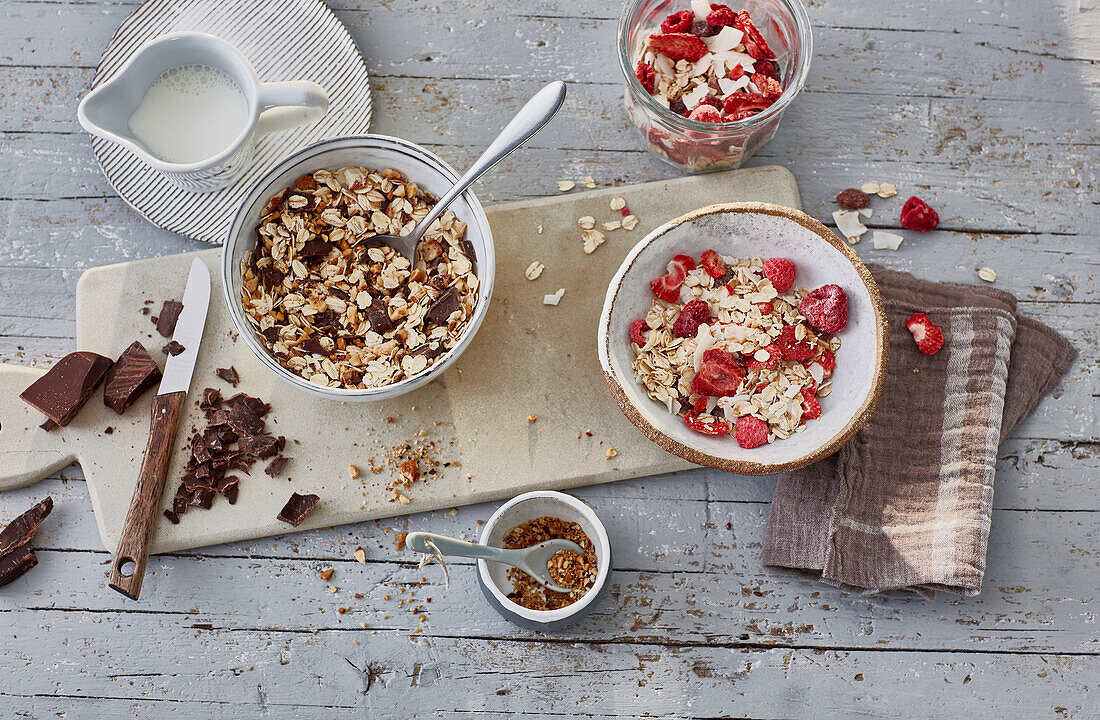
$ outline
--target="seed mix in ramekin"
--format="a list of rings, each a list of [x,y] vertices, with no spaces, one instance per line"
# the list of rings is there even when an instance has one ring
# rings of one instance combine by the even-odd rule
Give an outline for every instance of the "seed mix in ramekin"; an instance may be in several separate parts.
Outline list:
[[[713,249],[703,252],[698,267],[691,256],[677,254],[668,265],[666,274],[650,282],[655,297],[646,316],[632,322],[629,335],[635,354],[633,365],[636,381],[644,387],[648,396],[682,417],[692,431],[710,435],[733,435],[743,448],[753,448],[803,431],[807,421],[821,416],[820,398],[828,396],[841,340],[835,335],[847,324],[847,299],[843,289],[832,283],[811,291],[794,287],[796,266],[787,258],[747,259],[720,256]]]
[[[264,345],[281,365],[316,385],[350,389],[378,388],[402,381],[424,372],[457,343],[468,327],[478,300],[479,281],[474,271],[475,256],[472,244],[465,239],[466,225],[449,210],[433,223],[418,244],[414,264],[374,237],[382,234],[407,235],[430,210],[437,200],[395,170],[346,167],[307,174],[270,199],[258,226],[255,251],[242,260],[242,301],[245,313]]]

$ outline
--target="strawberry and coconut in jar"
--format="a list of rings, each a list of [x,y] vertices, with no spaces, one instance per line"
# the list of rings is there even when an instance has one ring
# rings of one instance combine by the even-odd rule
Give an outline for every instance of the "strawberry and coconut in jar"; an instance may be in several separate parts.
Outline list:
[[[699,172],[737,167],[774,134],[783,111],[804,84],[812,43],[807,14],[798,0],[774,0],[750,3],[749,8],[693,0],[688,8],[667,1],[636,0],[627,5],[619,27],[620,63],[627,80],[626,109],[653,153],[684,170]]]

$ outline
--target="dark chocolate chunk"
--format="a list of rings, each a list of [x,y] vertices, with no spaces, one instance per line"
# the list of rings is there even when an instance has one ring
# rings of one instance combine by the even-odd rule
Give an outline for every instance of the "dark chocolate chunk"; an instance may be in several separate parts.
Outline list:
[[[286,456],[279,455],[272,460],[265,468],[265,473],[272,477],[276,477],[282,472],[289,460]]]
[[[180,520],[179,516],[173,509],[167,509],[163,511],[164,516],[173,524],[179,524]]]
[[[447,280],[440,275],[437,274],[430,277],[427,282],[429,286],[437,290],[443,290],[446,286]]]
[[[473,263],[477,261],[477,259],[473,244],[465,238],[461,238],[458,242],[458,245],[461,252]]]
[[[103,398],[105,405],[121,415],[144,393],[159,381],[162,372],[140,341],[135,341],[118,358],[105,375]]]
[[[199,404],[200,409],[206,412],[219,409],[222,405],[223,399],[220,391],[215,388],[205,388]]]
[[[349,293],[335,286],[327,288],[330,294],[346,301],[350,299]]]
[[[215,374],[221,379],[235,387],[236,387],[239,381],[239,374],[232,365],[228,368],[219,368],[215,370]]]
[[[53,508],[53,502],[51,497],[47,497],[16,518],[0,532],[0,555],[6,554],[19,546],[29,543],[42,521],[49,515]]]
[[[114,433],[114,428],[110,426],[109,426],[104,429],[104,434],[110,435]]]
[[[410,354],[416,355],[424,355],[430,361],[444,354],[447,350],[442,341],[433,341],[425,344]]]
[[[683,100],[679,98],[669,100],[669,110],[680,115],[687,115],[688,110]]]
[[[172,356],[179,355],[187,349],[184,346],[175,340],[173,340],[163,346],[162,351],[166,354]]]
[[[384,302],[378,299],[373,299],[371,305],[364,310],[370,323],[373,331],[379,334],[383,334],[395,330],[395,325],[389,316]]]
[[[39,427],[44,430],[48,432],[55,429],[60,426],[51,419],[47,418]]]
[[[299,526],[309,515],[315,508],[319,500],[319,496],[312,494],[303,495],[295,492],[291,496],[276,518],[295,527]]]
[[[235,505],[239,495],[239,482],[235,477],[234,480],[226,489],[222,491],[230,505]]]
[[[259,278],[264,287],[269,289],[281,285],[286,275],[276,267],[274,263],[268,263],[259,269]]]
[[[241,451],[253,457],[261,459],[273,456],[278,452],[278,442],[275,437],[268,435],[256,435],[241,437],[238,444]]]
[[[217,493],[213,488],[205,487],[194,488],[190,504],[192,506],[207,510],[211,508]]]
[[[327,256],[334,246],[327,241],[314,239],[306,242],[301,251],[297,253],[298,257],[303,260],[321,258]]]
[[[443,291],[440,295],[430,306],[425,316],[427,322],[437,325],[446,325],[449,317],[459,308],[460,303],[457,289],[452,286]]]
[[[182,303],[174,300],[165,300],[162,305],[161,311],[156,318],[157,331],[164,337],[170,337],[173,333],[180,314],[183,308]]]
[[[66,426],[82,407],[103,379],[112,362],[109,358],[90,352],[82,351],[68,354],[55,363],[48,372],[29,386],[19,397],[44,414],[59,426]]]
[[[239,407],[243,407],[253,414],[260,418],[264,417],[270,412],[271,408],[269,404],[258,398],[241,393],[238,393],[225,401],[225,405],[230,408]]]
[[[272,326],[261,331],[261,333],[266,340],[271,343],[275,343],[279,338],[279,332],[278,327]]]
[[[36,555],[29,545],[23,545],[4,555],[0,556],[0,587],[5,585],[15,580],[38,564]]]
[[[317,338],[307,338],[302,342],[300,346],[303,351],[313,354],[318,354],[328,356],[329,352],[320,342]]]

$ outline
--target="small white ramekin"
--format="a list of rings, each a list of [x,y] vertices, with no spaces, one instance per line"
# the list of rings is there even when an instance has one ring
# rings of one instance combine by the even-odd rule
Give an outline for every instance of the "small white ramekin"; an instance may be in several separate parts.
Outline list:
[[[548,631],[560,629],[578,620],[590,611],[598,598],[606,592],[612,559],[611,547],[605,527],[588,505],[572,496],[557,491],[537,491],[519,495],[500,507],[485,524],[479,540],[480,545],[504,546],[503,536],[509,530],[527,521],[544,516],[556,517],[568,522],[577,522],[592,542],[597,559],[598,573],[592,588],[583,596],[571,605],[555,610],[532,610],[515,603],[507,597],[514,587],[508,577],[509,566],[477,560],[479,583],[487,600],[504,618],[524,628]]]
[[[293,184],[297,177],[322,169],[336,169],[348,165],[377,169],[395,168],[435,197],[442,197],[460,178],[457,172],[429,151],[408,141],[381,135],[360,135],[323,140],[294,153],[270,170],[246,195],[231,225],[223,248],[222,267],[224,294],[234,326],[249,348],[264,365],[289,384],[311,394],[333,400],[360,401],[391,399],[426,385],[452,365],[469,345],[486,315],[493,290],[495,274],[495,255],[491,229],[481,205],[471,191],[467,191],[450,206],[457,217],[467,223],[466,238],[473,246],[476,257],[474,265],[479,281],[479,297],[467,329],[456,345],[445,353],[436,364],[415,376],[384,387],[365,389],[327,388],[313,383],[282,366],[260,341],[245,315],[240,295],[240,262],[255,246],[257,225],[269,198]]]

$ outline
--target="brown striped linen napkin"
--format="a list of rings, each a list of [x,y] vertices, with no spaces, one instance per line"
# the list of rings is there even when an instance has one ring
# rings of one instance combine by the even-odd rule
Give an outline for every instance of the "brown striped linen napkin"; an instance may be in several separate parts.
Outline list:
[[[919,280],[911,275],[870,265],[883,297],[890,327],[889,369],[880,402],[869,423],[839,452],[811,466],[780,476],[773,500],[763,553],[763,564],[793,569],[836,586],[864,592],[909,589],[931,599],[937,589],[969,596],[980,593],[992,512],[993,478],[999,442],[1032,412],[1068,369],[1076,353],[1064,337],[1037,321],[1017,317],[1015,297],[993,288]],[[945,346],[933,357],[921,354],[904,323],[915,312],[924,312],[945,331]]]

